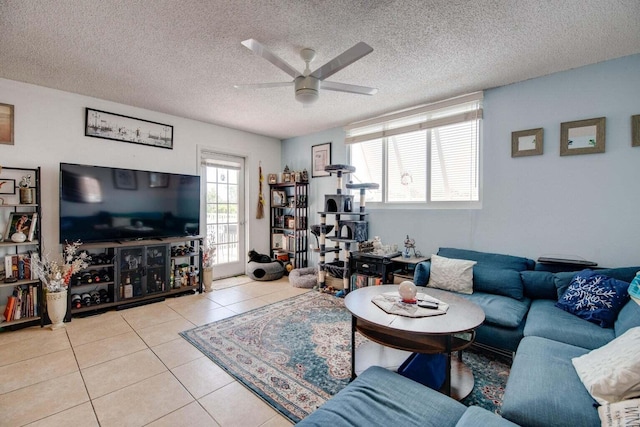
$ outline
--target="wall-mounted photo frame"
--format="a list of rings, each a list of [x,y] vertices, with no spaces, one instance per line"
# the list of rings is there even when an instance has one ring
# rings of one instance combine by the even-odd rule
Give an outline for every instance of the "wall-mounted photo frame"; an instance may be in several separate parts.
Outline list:
[[[9,218],[5,234],[5,240],[9,241],[14,233],[19,232],[23,233],[26,237],[26,241],[33,241],[35,233],[38,214],[34,212],[11,212]]]
[[[113,173],[114,175],[114,184],[115,188],[119,189],[132,190],[137,190],[137,182],[136,175],[135,171],[131,170],[121,169],[114,169]]]
[[[511,149],[512,147],[511,156],[514,157],[519,157],[537,155],[543,155],[543,128],[532,129],[512,132]]]
[[[332,142],[312,146],[312,177],[324,177],[332,175],[329,172],[325,171],[325,167],[331,164],[331,148]]]
[[[283,207],[287,206],[287,195],[285,191],[279,190],[272,190],[271,193],[271,206],[274,207]]]
[[[15,181],[14,179],[0,179],[0,194],[6,194],[11,195],[15,194],[15,190],[16,186]]]
[[[0,144],[14,145],[14,105],[0,103]]]
[[[86,108],[85,125],[85,136],[93,137],[151,146],[169,149],[173,149],[173,126],[103,111]]]
[[[268,174],[268,184],[277,184],[277,174]]]
[[[168,173],[149,172],[149,187],[154,188],[165,188],[169,186],[169,181],[170,177]]]
[[[640,115],[635,115],[631,117],[632,125],[632,146],[636,147],[640,147]]]
[[[606,117],[595,118],[570,122],[561,123],[560,156],[583,154],[601,153],[605,152],[605,129]]]

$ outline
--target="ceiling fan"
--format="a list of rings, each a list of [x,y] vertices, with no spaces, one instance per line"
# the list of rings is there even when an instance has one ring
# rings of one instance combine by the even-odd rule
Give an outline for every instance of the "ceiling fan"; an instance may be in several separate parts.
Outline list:
[[[289,82],[282,82],[238,85],[234,85],[235,88],[267,88],[288,86],[293,85],[295,89],[295,99],[304,104],[313,104],[319,97],[319,89],[323,89],[365,95],[373,95],[378,92],[376,88],[326,81],[325,79],[372,52],[373,48],[361,41],[311,73],[309,66],[317,54],[313,49],[307,48],[301,50],[300,55],[306,64],[305,70],[301,73],[273,53],[255,39],[249,39],[240,43],[256,54],[262,57],[295,79]]]

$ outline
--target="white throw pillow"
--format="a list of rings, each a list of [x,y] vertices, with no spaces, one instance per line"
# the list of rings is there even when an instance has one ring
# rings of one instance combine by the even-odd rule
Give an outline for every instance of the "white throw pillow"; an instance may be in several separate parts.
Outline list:
[[[604,405],[598,407],[598,412],[601,422],[601,427],[629,427],[638,426],[638,421],[640,418],[640,399],[633,399]]]
[[[466,294],[472,294],[473,290],[473,266],[478,263],[475,261],[447,258],[432,254],[431,258],[430,277],[427,286]]]
[[[612,403],[640,396],[640,327],[634,327],[605,345],[582,356],[572,359],[573,364],[580,379],[593,398],[600,404]]]

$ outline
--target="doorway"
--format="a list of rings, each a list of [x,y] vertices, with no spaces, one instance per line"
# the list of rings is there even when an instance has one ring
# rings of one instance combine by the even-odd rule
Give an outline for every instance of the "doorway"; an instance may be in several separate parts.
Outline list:
[[[205,192],[205,209],[206,215],[205,234],[207,243],[216,248],[213,271],[215,279],[245,274],[246,261],[245,254],[245,226],[244,177],[245,158],[219,153],[203,151],[201,155],[202,163],[202,174]]]

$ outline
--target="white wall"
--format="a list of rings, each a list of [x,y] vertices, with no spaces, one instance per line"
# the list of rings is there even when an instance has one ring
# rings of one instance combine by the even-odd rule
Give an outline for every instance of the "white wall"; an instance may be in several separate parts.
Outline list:
[[[380,235],[384,244],[402,243],[407,234],[416,240],[417,248],[424,254],[434,253],[441,245],[537,258],[546,255],[579,256],[606,266],[640,265],[640,178],[640,147],[631,147],[631,115],[640,114],[640,55],[635,55],[485,91],[482,163],[483,207],[476,210],[419,210],[371,209],[369,236]],[[606,116],[606,153],[559,157],[560,123]],[[334,164],[345,160],[344,133],[340,128],[283,141],[282,161],[310,167],[310,145],[333,141]],[[511,159],[511,132],[538,127],[544,128],[544,155]],[[321,210],[324,192],[334,193],[335,178],[311,179],[311,213]]]
[[[19,167],[42,166],[42,202],[43,208],[42,229],[45,252],[58,252],[59,228],[58,204],[59,200],[59,163],[63,162],[199,175],[197,154],[200,147],[206,147],[218,151],[246,157],[247,182],[249,190],[246,194],[247,206],[247,246],[266,253],[269,248],[269,218],[255,219],[258,196],[258,167],[260,160],[264,170],[280,170],[281,142],[276,139],[93,98],[4,79],[0,79],[0,102],[15,105],[15,145],[0,145],[0,165]],[[174,146],[173,150],[94,138],[84,136],[84,120],[86,107],[173,125],[174,129]]]

